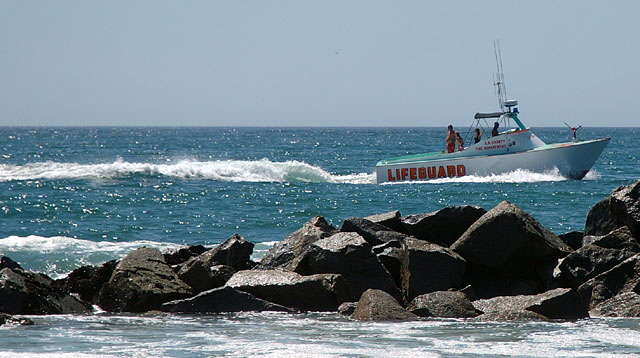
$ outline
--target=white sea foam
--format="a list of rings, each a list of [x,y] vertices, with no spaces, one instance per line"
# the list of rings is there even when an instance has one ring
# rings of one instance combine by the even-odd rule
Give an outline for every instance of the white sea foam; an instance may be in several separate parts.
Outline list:
[[[31,163],[23,165],[14,165],[4,164],[0,165],[0,181],[52,179],[72,179],[103,180],[116,179],[136,175],[160,175],[185,179],[200,179],[233,182],[318,182],[362,184],[375,182],[375,175],[365,173],[345,175],[334,175],[319,167],[303,162],[294,160],[281,162],[275,162],[267,159],[257,160],[223,160],[209,161],[181,160],[174,163],[161,164],[147,163],[132,163],[120,159],[112,163],[87,164],[71,163],[47,162]]]
[[[178,244],[149,241],[116,242],[110,241],[103,241],[97,242],[61,236],[47,237],[32,235],[27,237],[11,236],[0,239],[0,256],[4,255],[9,257],[20,264],[26,269],[44,273],[52,277],[57,278],[64,276],[74,269],[83,265],[100,265],[107,261],[121,258],[131,251],[144,246],[157,248],[162,251],[178,248]]]

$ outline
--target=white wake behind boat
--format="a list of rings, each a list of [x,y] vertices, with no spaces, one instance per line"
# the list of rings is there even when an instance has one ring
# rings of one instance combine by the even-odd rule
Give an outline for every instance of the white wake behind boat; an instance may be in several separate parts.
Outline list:
[[[444,151],[395,157],[379,161],[376,166],[377,183],[404,181],[423,181],[441,178],[462,177],[470,175],[485,176],[511,172],[518,169],[541,173],[558,171],[560,175],[572,179],[582,179],[587,174],[610,140],[610,137],[592,140],[577,140],[575,134],[578,128],[571,128],[574,132],[574,140],[569,142],[546,144],[518,119],[517,100],[507,100],[500,60],[495,84],[497,88],[498,99],[502,111],[493,113],[475,113],[476,127],[489,118],[495,118],[502,128],[510,128],[513,120],[515,126],[467,147],[463,150],[450,153]]]

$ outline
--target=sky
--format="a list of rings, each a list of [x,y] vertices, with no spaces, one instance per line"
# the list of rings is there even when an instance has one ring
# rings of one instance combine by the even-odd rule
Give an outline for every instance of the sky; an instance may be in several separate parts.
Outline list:
[[[494,42],[499,40],[508,97],[519,100],[520,118],[530,127],[574,125],[595,126],[640,126],[635,104],[640,98],[640,1],[405,1],[349,0],[143,1],[0,0],[0,125],[67,126],[420,126],[470,126],[474,113],[499,111],[492,78],[496,70]]]

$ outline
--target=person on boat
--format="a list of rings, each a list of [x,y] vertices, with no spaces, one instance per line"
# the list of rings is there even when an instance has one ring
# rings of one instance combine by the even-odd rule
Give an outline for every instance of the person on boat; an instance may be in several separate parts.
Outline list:
[[[485,132],[483,128],[482,133],[481,133],[479,128],[477,128],[476,126],[475,130],[474,139],[474,144],[477,144],[481,139]]]
[[[460,132],[456,131],[456,140],[458,147],[458,151],[463,151],[464,149],[464,139],[460,136]]]
[[[499,124],[499,122],[495,122],[494,125],[493,129],[492,130],[492,136],[498,136],[499,134],[498,130]]]
[[[456,135],[452,125],[451,124],[448,126],[448,130],[446,138],[446,144],[447,152],[452,154],[455,150]]]

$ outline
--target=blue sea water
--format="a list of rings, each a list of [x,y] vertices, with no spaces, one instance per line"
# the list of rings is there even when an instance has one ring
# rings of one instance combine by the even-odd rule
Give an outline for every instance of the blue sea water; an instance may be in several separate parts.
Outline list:
[[[523,171],[485,177],[467,177],[416,183],[375,184],[374,164],[381,158],[443,149],[444,128],[339,128],[49,127],[0,127],[0,255],[10,256],[25,268],[59,278],[82,265],[103,263],[144,245],[167,249],[196,244],[215,246],[236,232],[256,244],[255,259],[315,215],[322,215],[338,227],[345,218],[398,210],[404,215],[431,212],[451,205],[477,205],[489,209],[505,199],[520,206],[554,233],[582,230],[589,208],[619,186],[640,180],[640,155],[637,145],[640,128],[581,128],[580,138],[613,138],[584,181],[568,180],[555,173],[534,173]],[[0,356],[260,356],[414,356],[441,357],[512,356],[535,357],[626,357],[640,354],[640,320],[594,318],[576,322],[527,323],[473,323],[461,320],[432,320],[404,323],[356,323],[334,314],[244,314],[201,316],[148,315],[113,315],[99,313],[89,316],[35,316],[36,326],[0,328]],[[571,132],[565,128],[533,128],[536,135],[548,143],[571,140]]]

